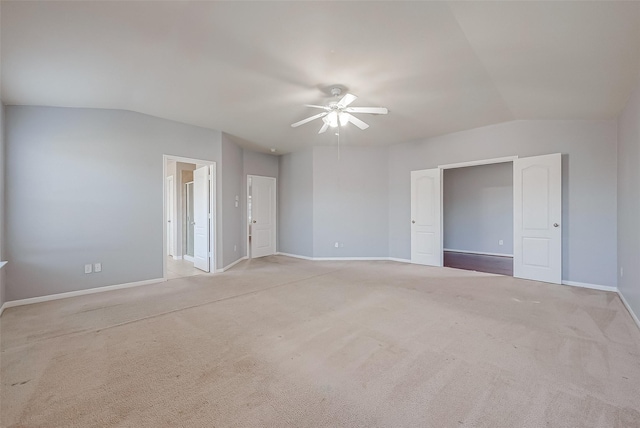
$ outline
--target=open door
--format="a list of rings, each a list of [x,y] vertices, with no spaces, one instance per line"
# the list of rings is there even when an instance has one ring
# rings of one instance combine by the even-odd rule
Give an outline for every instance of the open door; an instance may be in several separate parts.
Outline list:
[[[248,176],[248,180],[250,180],[251,204],[249,215],[251,242],[250,255],[254,258],[275,254],[276,250],[276,179],[271,177],[252,176]]]
[[[514,277],[560,284],[562,279],[562,230],[561,226],[562,210],[561,187],[561,154],[514,159]]]
[[[442,266],[442,233],[441,210],[441,172],[439,168],[411,172],[411,263],[435,266]]]
[[[174,236],[175,224],[174,218],[175,202],[175,196],[174,177],[170,176],[166,178],[166,201],[167,235],[167,256],[175,256],[175,240]]]
[[[209,166],[205,166],[195,170],[193,178],[193,208],[194,234],[193,240],[194,244],[194,267],[206,272],[210,272],[210,259],[209,255],[210,251],[209,245],[210,227],[209,211],[210,203],[209,199],[210,191],[210,179]]]

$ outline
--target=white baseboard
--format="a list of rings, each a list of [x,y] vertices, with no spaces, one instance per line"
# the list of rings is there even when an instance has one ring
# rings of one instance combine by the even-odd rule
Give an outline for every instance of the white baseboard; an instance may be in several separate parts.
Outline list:
[[[451,252],[469,254],[484,255],[491,256],[508,257],[513,258],[513,254],[499,253],[476,251],[461,250],[445,248],[442,251]]]
[[[405,259],[385,257],[311,257],[288,253],[279,252],[275,254],[289,257],[302,259],[312,261],[392,261],[406,263],[411,263],[410,259]]]
[[[623,304],[626,308],[639,329],[640,329],[640,320],[631,307],[627,301],[622,293],[618,289],[618,294]]]
[[[181,256],[173,256],[171,257],[175,260],[181,260],[184,258]]]
[[[387,257],[317,257],[312,259],[315,261],[387,261],[390,259]]]
[[[296,258],[313,261],[314,260],[316,260],[312,257],[311,257],[300,255],[293,254],[289,253],[277,252],[276,255],[280,255],[289,257]]]
[[[184,259],[185,260],[193,263],[195,260],[193,257],[185,254],[183,257]]]
[[[614,292],[618,292],[618,291],[617,287],[611,286],[607,286],[580,282],[563,280],[561,284],[565,285],[593,289],[597,290]]]
[[[220,273],[224,272],[239,263],[245,260],[247,260],[247,257],[245,256],[239,259],[220,269],[217,269],[216,272]]]
[[[388,260],[391,261],[405,263],[411,263],[411,261],[410,259],[406,259],[400,258],[389,257]]]
[[[6,307],[7,309],[7,302],[3,303],[0,307],[0,318],[2,314],[5,309]]]
[[[17,300],[9,301],[5,302],[2,306],[2,310],[12,307],[32,304],[56,300],[92,294],[110,291],[147,285],[163,282],[167,281],[161,277],[156,279],[153,279],[127,283],[98,287],[87,289],[42,296]]]

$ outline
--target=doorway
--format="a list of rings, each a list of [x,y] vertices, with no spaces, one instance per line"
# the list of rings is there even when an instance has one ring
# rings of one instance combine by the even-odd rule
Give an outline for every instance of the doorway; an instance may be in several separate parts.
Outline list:
[[[247,175],[247,254],[248,258],[257,258],[275,254],[276,250],[276,178],[251,175]]]
[[[513,276],[513,162],[499,163],[443,169],[443,266],[447,267]]]
[[[166,228],[163,240],[168,250],[163,262],[163,278],[170,279],[192,276],[215,271],[215,162],[165,155],[164,160],[165,190],[164,211]]]
[[[435,266],[444,266],[443,213],[443,172],[447,169],[508,162],[512,162],[513,168],[513,277],[560,284],[562,280],[562,236],[561,153],[524,158],[510,157],[468,162],[458,164],[442,165],[436,168],[411,172],[411,263]]]

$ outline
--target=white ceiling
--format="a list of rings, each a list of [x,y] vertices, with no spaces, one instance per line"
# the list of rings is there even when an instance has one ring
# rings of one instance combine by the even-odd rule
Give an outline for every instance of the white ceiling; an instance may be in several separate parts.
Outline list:
[[[8,104],[126,109],[228,132],[250,147],[266,150],[274,146],[280,154],[311,145],[336,143],[333,133],[318,135],[320,120],[294,129],[289,124],[318,112],[302,105],[325,103],[329,98],[322,88],[339,83],[360,97],[352,106],[386,106],[391,112],[386,116],[359,115],[372,126],[364,132],[350,125],[341,133],[341,143],[365,145],[399,143],[515,119],[608,119],[616,117],[624,106],[640,70],[640,2],[631,2],[245,2],[14,2],[1,3],[1,97]]]

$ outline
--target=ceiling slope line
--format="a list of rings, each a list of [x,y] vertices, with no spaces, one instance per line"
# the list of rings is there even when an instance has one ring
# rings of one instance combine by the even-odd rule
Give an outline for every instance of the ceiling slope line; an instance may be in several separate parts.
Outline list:
[[[490,72],[489,71],[487,66],[478,53],[471,42],[467,33],[464,29],[458,18],[456,14],[452,9],[451,4],[447,3],[447,7],[457,26],[460,30],[468,44],[470,50],[473,54],[476,59],[481,66],[489,82],[491,82],[492,86],[498,95],[502,104],[504,108],[510,115],[510,120],[516,120],[517,118],[512,110],[507,103],[503,93],[499,89]]]

